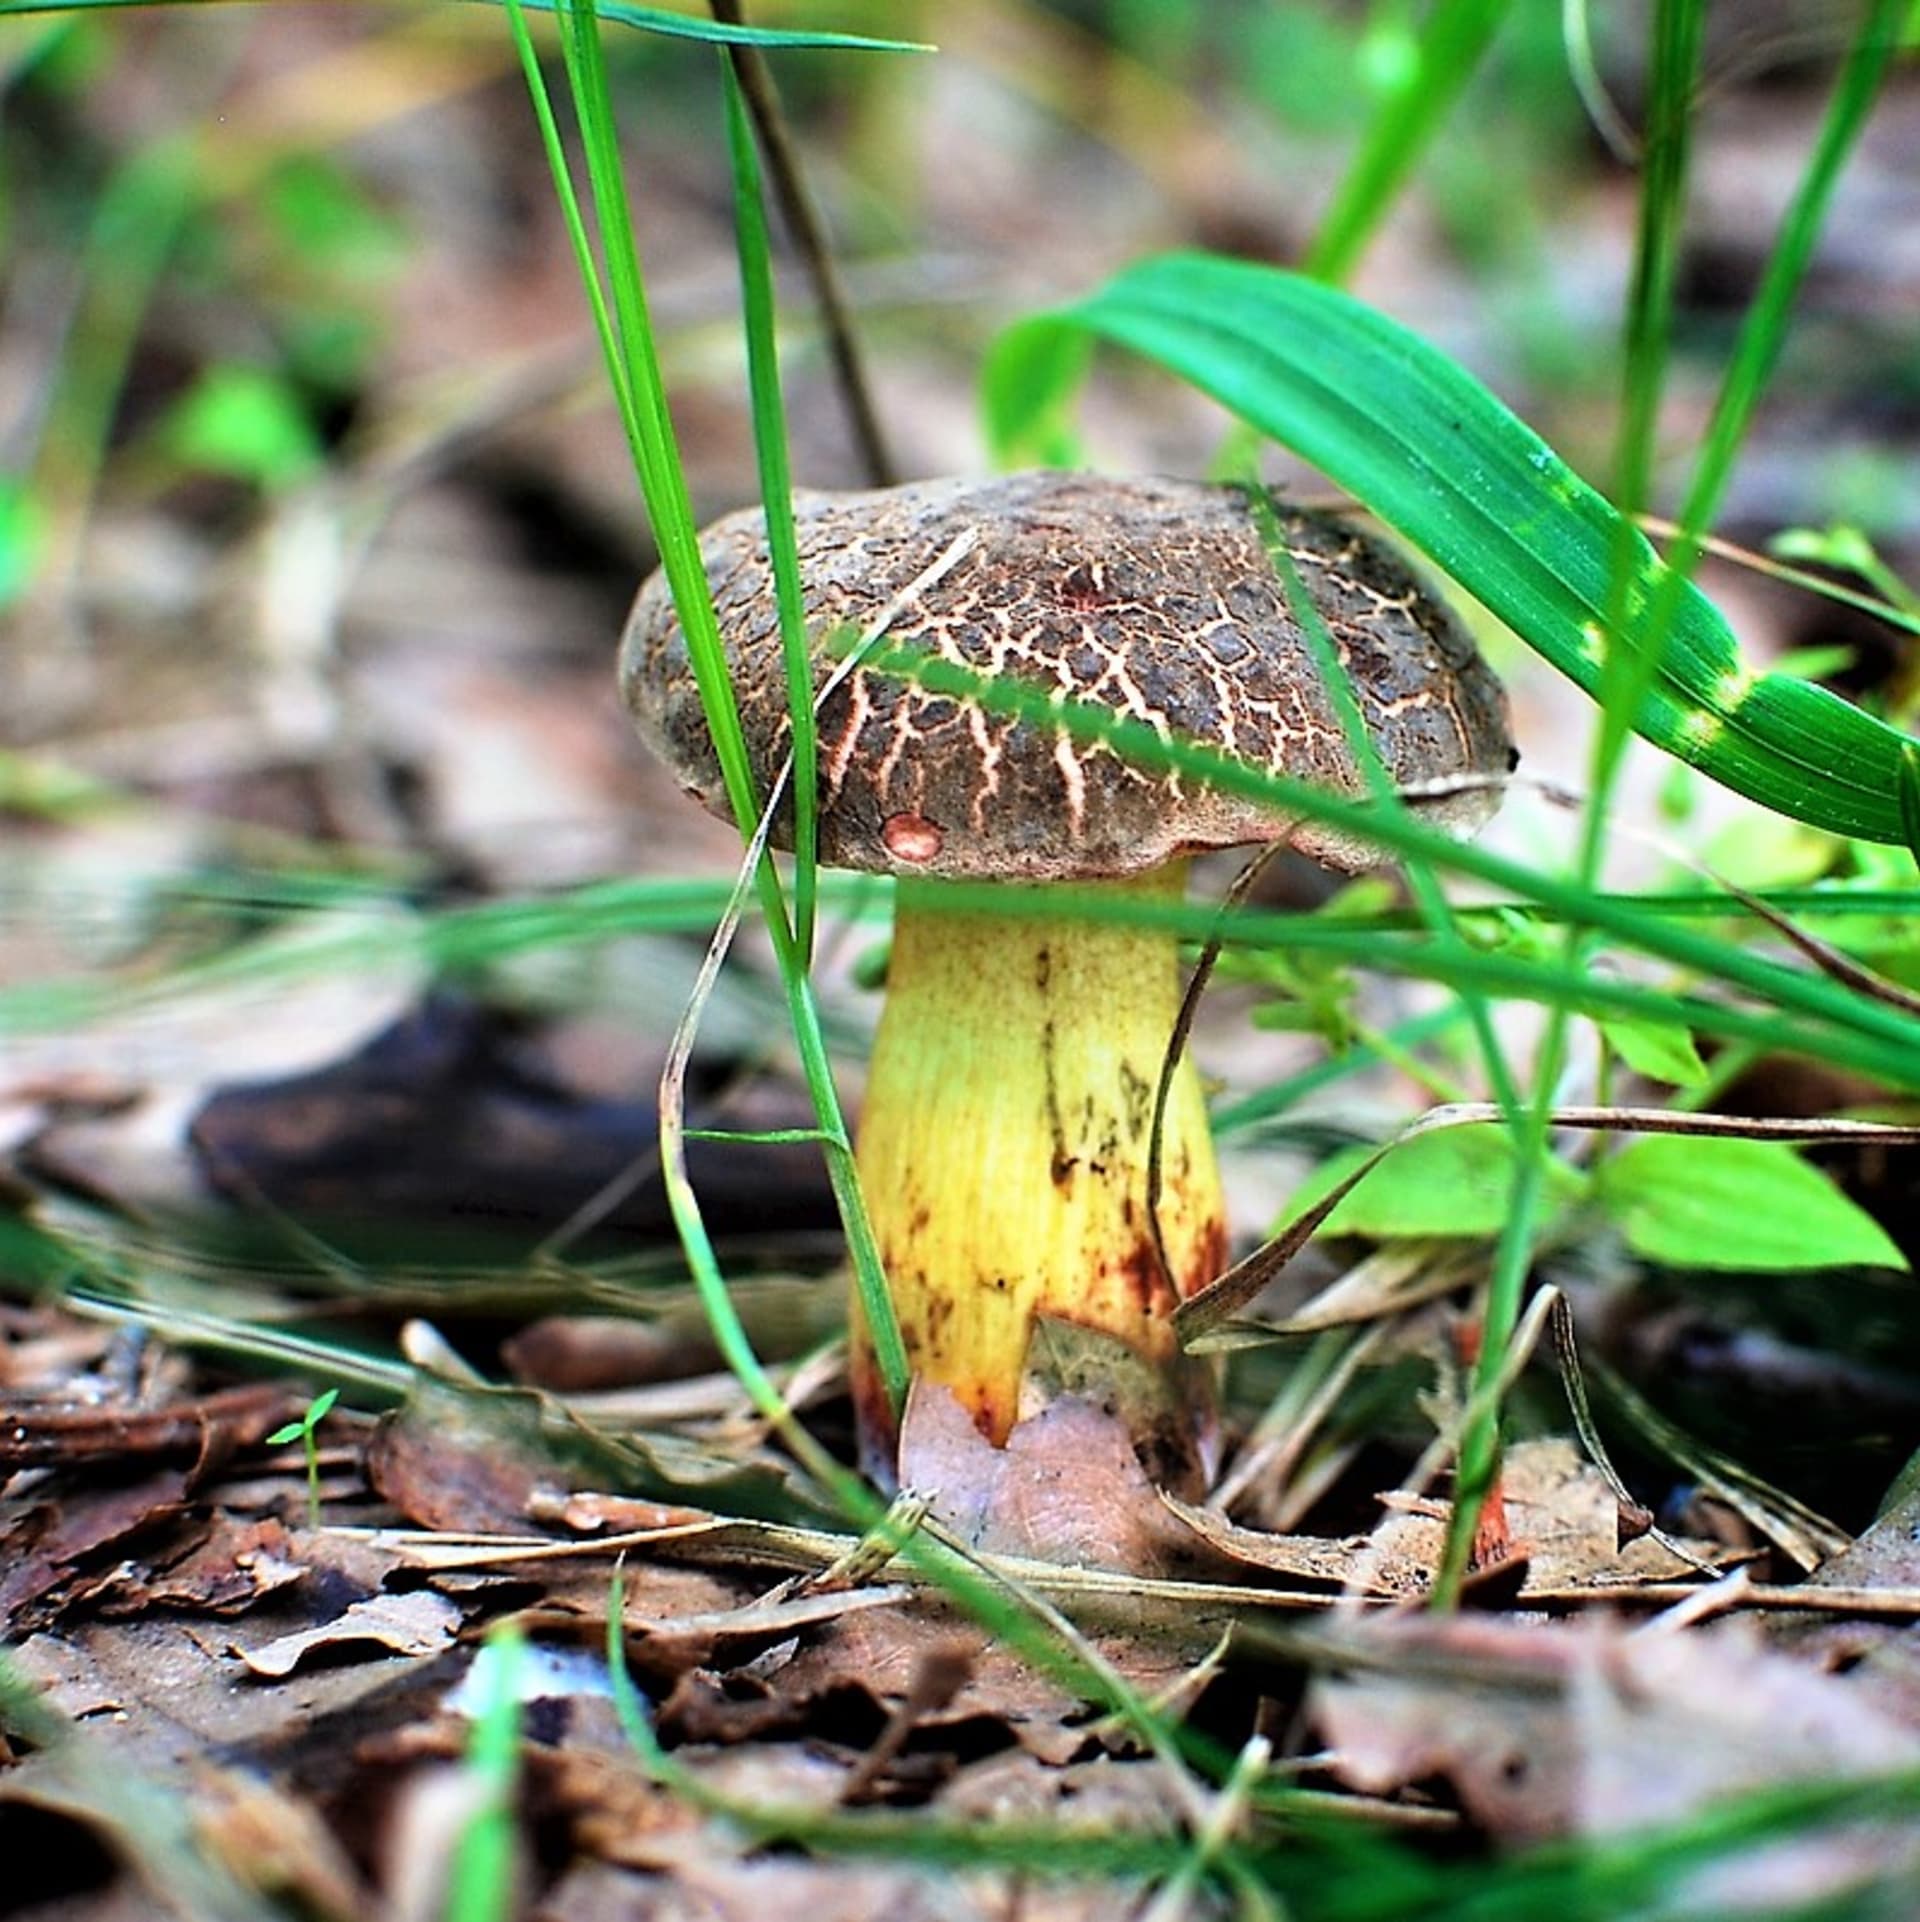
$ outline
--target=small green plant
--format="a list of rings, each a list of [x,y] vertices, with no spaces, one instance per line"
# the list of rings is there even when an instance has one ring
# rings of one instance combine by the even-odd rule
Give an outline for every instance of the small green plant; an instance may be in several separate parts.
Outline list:
[[[308,1486],[308,1511],[310,1525],[317,1528],[320,1520],[319,1465],[316,1432],[318,1425],[331,1411],[339,1397],[339,1390],[334,1387],[314,1397],[298,1420],[284,1424],[266,1438],[268,1445],[278,1447],[300,1440],[305,1456]]]

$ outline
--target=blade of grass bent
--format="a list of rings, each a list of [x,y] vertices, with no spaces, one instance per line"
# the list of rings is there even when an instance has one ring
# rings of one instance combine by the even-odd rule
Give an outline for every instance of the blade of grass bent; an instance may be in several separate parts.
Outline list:
[[[1481,1366],[1497,1380],[1517,1323],[1526,1274],[1530,1265],[1546,1155],[1546,1127],[1541,1115],[1555,1077],[1545,1072],[1535,1102],[1525,1110],[1485,1000],[1476,987],[1459,989],[1489,1080],[1514,1141],[1514,1179],[1506,1222],[1496,1253],[1482,1321]],[[1314,656],[1345,737],[1382,812],[1405,819],[1408,811],[1379,753],[1325,623],[1280,540],[1278,525],[1263,493],[1258,495],[1262,534]],[[1483,1396],[1487,1414],[1464,1429],[1446,1548],[1434,1582],[1433,1605],[1451,1609],[1457,1598],[1458,1576],[1452,1572],[1456,1536],[1463,1545],[1457,1556],[1462,1573],[1497,1455],[1483,1428],[1498,1442],[1499,1404],[1496,1390]],[[1431,863],[1415,856],[1404,869],[1434,948],[1456,957],[1465,947]]]
[[[1617,580],[1619,512],[1470,375],[1389,318],[1336,290],[1263,265],[1192,253],[1160,256],[1125,270],[1088,299],[1015,327],[996,345],[983,383],[989,432],[1003,458],[1020,456],[1030,421],[1057,432],[1064,400],[1041,382],[1070,380],[1081,357],[1061,348],[1059,334],[1099,336],[1155,360],[1312,462],[1421,550],[1589,694],[1599,687],[1602,634]],[[1642,591],[1673,578],[1675,605],[1657,678],[1633,720],[1637,732],[1735,790],[1816,826],[1885,842],[1902,839],[1892,772],[1905,737],[1822,688],[1745,668],[1725,619],[1697,589],[1669,573],[1643,537],[1628,536]]]
[[[524,13],[531,0],[504,0],[510,28],[549,167],[549,172],[610,382],[614,386],[617,413],[624,423],[633,413],[633,403],[611,316],[545,79]]]

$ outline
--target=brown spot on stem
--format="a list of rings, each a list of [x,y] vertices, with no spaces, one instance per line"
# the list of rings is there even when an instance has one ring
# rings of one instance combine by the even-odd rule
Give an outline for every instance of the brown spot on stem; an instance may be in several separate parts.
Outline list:
[[[1193,1259],[1188,1265],[1185,1273],[1176,1278],[1176,1285],[1182,1297],[1194,1294],[1226,1271],[1231,1256],[1225,1222],[1216,1216],[1208,1220]]]
[[[1150,1239],[1143,1238],[1135,1241],[1118,1259],[1113,1271],[1124,1299],[1134,1305],[1142,1320],[1158,1319],[1170,1315],[1174,1302],[1173,1293],[1164,1276],[1159,1256]]]
[[[1066,1126],[1060,1108],[1057,1082],[1054,1022],[1049,1016],[1043,1025],[1041,1037],[1041,1053],[1047,1121],[1051,1145],[1051,1164],[1052,1178],[1056,1186],[1063,1186],[1074,1165],[1074,1159],[1069,1153]]]

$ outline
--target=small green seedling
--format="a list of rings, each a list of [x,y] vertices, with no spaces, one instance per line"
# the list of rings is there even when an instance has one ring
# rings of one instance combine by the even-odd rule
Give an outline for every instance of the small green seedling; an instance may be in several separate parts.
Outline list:
[[[334,1388],[325,1391],[311,1401],[300,1419],[283,1425],[266,1438],[268,1446],[283,1446],[298,1440],[302,1442],[306,1461],[308,1485],[308,1508],[310,1525],[317,1528],[320,1520],[319,1475],[318,1448],[314,1432],[338,1400],[339,1390]]]

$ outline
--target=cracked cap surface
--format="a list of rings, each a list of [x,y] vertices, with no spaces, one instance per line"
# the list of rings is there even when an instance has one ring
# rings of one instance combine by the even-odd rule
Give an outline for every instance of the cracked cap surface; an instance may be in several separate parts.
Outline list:
[[[940,480],[866,493],[799,493],[794,507],[817,694],[839,661],[824,637],[872,628],[897,599],[882,642],[1091,702],[1262,768],[1357,797],[1366,789],[1244,492],[1235,488],[1164,479],[1041,472],[983,480]],[[1373,866],[1379,852],[1341,833],[1170,773],[1139,769],[1105,743],[1078,742],[1043,722],[995,713],[879,672],[856,668],[819,707],[819,858],[826,866],[952,878],[1101,879],[1142,872],[1184,852],[1285,839],[1330,868]],[[1513,759],[1503,690],[1454,616],[1386,546],[1341,521],[1274,501],[1278,532],[1333,638],[1387,770],[1404,789],[1481,776],[1484,783],[1415,803],[1423,820],[1466,835],[1490,817]],[[700,541],[758,788],[764,794],[788,754],[787,691],[763,516],[757,508],[720,519]],[[622,643],[622,690],[642,732],[696,799],[725,817],[724,791],[679,623],[662,573],[641,588]],[[973,543],[940,578],[900,598],[969,529]]]

